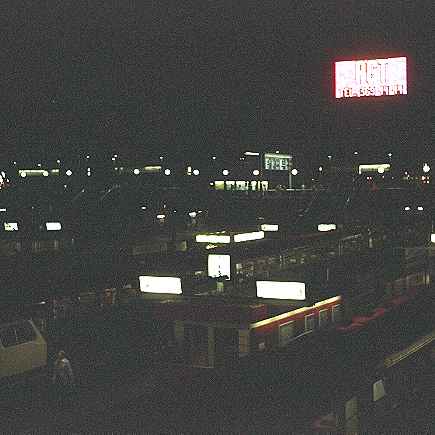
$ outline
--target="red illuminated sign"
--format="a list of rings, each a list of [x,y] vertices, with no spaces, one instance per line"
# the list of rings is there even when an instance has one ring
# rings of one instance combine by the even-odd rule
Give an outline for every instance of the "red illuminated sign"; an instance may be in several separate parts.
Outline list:
[[[407,61],[406,57],[395,57],[395,58],[343,61],[335,62],[335,98],[369,97],[373,97],[393,95],[402,95],[407,94]]]

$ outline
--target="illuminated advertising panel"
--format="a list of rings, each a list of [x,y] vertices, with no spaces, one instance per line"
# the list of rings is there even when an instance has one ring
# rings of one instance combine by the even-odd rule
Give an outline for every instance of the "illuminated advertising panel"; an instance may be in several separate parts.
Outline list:
[[[256,240],[263,239],[265,236],[264,231],[256,231],[258,232],[254,232],[235,234],[234,237],[234,242],[239,243],[237,242],[242,242]]]
[[[431,243],[435,243],[435,233],[432,233],[431,236]]]
[[[140,276],[139,279],[141,292],[148,293],[178,294],[182,293],[181,283],[181,279],[176,277],[169,277],[147,276]]]
[[[320,232],[324,232],[336,230],[336,224],[330,223],[332,224],[318,224],[318,231]]]
[[[46,226],[47,231],[60,231],[62,227],[60,222],[48,222],[47,221]]]
[[[292,157],[290,155],[280,154],[266,153],[264,156],[264,169],[268,170],[285,171],[289,171],[291,168],[291,161]]]
[[[195,240],[199,243],[218,243],[216,244],[223,243],[230,243],[231,239],[229,235],[215,234],[197,234]]]
[[[18,231],[18,223],[16,222],[4,222],[4,230],[7,231]]]
[[[230,280],[231,268],[231,262],[230,255],[212,254],[208,254],[208,276],[214,278],[223,276],[227,276]]]
[[[275,224],[262,224],[261,226],[261,230],[267,232],[275,232],[279,230],[279,225]]]
[[[305,283],[299,282],[288,282],[266,281],[257,281],[256,284],[257,293],[257,297],[262,298],[279,299],[305,300]]]
[[[359,174],[361,174],[365,172],[376,172],[381,174],[390,171],[391,167],[390,164],[369,164],[365,165],[359,165],[359,169],[358,170]]]
[[[392,58],[372,59],[344,61],[335,62],[335,95],[337,99],[341,98],[364,97],[372,97],[398,95],[403,95],[407,94],[407,61],[406,57],[396,57]]]

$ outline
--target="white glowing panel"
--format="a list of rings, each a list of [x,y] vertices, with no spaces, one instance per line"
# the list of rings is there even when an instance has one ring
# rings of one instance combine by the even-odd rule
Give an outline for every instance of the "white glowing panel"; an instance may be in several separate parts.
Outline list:
[[[14,222],[4,222],[4,230],[7,231],[18,231],[18,223]]]
[[[291,164],[292,156],[288,155],[272,153],[266,153],[264,156],[264,169],[268,170],[289,171],[291,168]]]
[[[261,230],[265,232],[275,232],[279,230],[279,226],[275,224],[262,224],[261,226]]]
[[[265,235],[264,236],[264,231],[256,231],[258,232],[254,232],[235,234],[234,237],[234,242],[243,242],[247,241],[263,239]]]
[[[431,236],[431,242],[434,243],[435,243],[435,233],[432,233]]]
[[[231,272],[231,260],[230,255],[218,254],[208,254],[208,276],[214,278],[222,276],[227,276],[230,280]]]
[[[140,290],[145,293],[152,293],[175,294],[182,294],[181,279],[176,277],[169,277],[147,276],[139,276]]]
[[[62,229],[61,223],[59,222],[48,222],[47,221],[46,226],[47,231],[58,231]]]
[[[230,243],[231,240],[229,235],[209,234],[197,234],[195,240],[199,243]]]
[[[319,224],[318,227],[318,231],[323,232],[329,231],[336,230],[336,224]]]
[[[377,401],[381,399],[386,396],[385,386],[383,381],[382,379],[377,381],[373,384],[373,401]]]
[[[391,167],[390,164],[369,164],[365,165],[359,165],[359,174],[361,174],[367,172],[372,172],[383,173],[390,170]]]
[[[376,97],[390,95],[402,95],[407,94],[407,61],[406,57],[397,57],[393,58],[371,59],[345,61],[335,62],[335,98],[370,97]]]
[[[257,281],[256,284],[257,293],[257,297],[262,298],[279,299],[305,300],[305,283],[299,282],[288,282],[266,281]]]

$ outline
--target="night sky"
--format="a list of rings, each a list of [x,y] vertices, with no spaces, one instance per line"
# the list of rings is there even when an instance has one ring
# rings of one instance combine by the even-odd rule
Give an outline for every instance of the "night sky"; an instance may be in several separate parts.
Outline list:
[[[432,1],[374,1],[370,0],[324,1],[127,1],[68,0],[26,1],[1,1],[1,60],[0,64],[2,112],[0,118],[2,159],[40,160],[83,157],[87,153],[104,158],[114,151],[127,158],[148,159],[161,154],[174,158],[207,158],[214,154],[225,156],[249,149],[290,151],[300,156],[319,157],[357,150],[368,155],[402,152],[406,156],[433,155],[434,113],[432,70],[435,64],[435,8]],[[334,59],[380,54],[409,56],[409,96],[391,101],[333,101],[331,72]]]

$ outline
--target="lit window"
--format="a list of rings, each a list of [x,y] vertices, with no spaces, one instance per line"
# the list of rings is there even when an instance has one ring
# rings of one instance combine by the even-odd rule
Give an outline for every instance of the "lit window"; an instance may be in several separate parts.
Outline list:
[[[314,331],[315,327],[315,314],[311,314],[306,316],[305,317],[305,332],[310,332]]]

